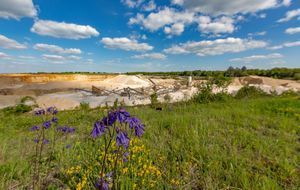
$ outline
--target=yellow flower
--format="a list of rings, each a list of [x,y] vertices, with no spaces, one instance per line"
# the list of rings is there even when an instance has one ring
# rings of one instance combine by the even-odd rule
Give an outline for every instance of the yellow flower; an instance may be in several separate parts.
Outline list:
[[[126,167],[127,168],[123,168],[122,173],[124,173],[124,174],[128,172],[128,168]]]

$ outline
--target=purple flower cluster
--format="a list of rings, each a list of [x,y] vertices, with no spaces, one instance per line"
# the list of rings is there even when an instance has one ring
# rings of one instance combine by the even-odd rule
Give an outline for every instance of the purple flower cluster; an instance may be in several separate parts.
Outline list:
[[[58,111],[56,107],[50,107],[45,110],[41,108],[38,109],[34,111],[34,114],[37,116],[48,114],[55,115],[59,112]]]
[[[59,128],[58,126],[56,130],[63,133],[63,134],[67,134],[74,133],[75,132],[75,128],[66,126],[61,127],[63,126],[59,126]]]
[[[43,145],[44,143],[45,145],[50,143],[51,142],[47,139],[44,139],[43,141]],[[32,140],[36,143],[39,143],[40,141],[40,139],[39,138],[35,138]]]
[[[109,185],[111,181],[111,178],[113,174],[113,172],[110,172],[108,173],[103,177],[99,179],[98,180],[96,183],[96,189],[107,190],[109,189]]]
[[[45,113],[46,113],[44,109],[39,109],[34,112],[36,116],[45,115]]]
[[[144,133],[144,129],[145,131],[144,127],[145,127],[138,118],[134,117],[130,117],[132,118],[128,118],[127,121],[129,123],[129,127],[132,129],[134,129],[135,133],[136,136],[141,137]]]
[[[51,117],[50,119],[45,121],[39,126],[39,125],[34,126],[30,128],[30,131],[35,132],[35,131],[37,132],[37,136],[41,136],[41,129],[47,129],[51,128],[52,125],[57,125],[58,121],[58,120],[55,116],[58,112],[58,110],[54,107],[50,107],[45,110],[45,109],[38,108],[40,109],[35,110],[34,114],[37,116],[44,116],[50,115]],[[36,143],[43,141],[42,143],[45,144],[49,144],[49,140],[44,138],[41,139],[37,137],[36,138],[32,140]],[[75,131],[75,129],[74,128],[70,128],[65,126],[66,127],[62,127],[61,131],[65,133],[71,133]]]
[[[122,126],[129,126],[130,130],[134,131],[135,136],[140,137],[143,135],[145,129],[143,128],[145,127],[138,118],[134,117],[131,117],[129,111],[128,113],[125,109],[121,108],[114,111],[109,112],[107,117],[103,117],[102,120],[97,121],[94,125],[94,127],[90,135],[94,138],[101,136],[106,133],[106,131],[110,130],[110,127],[114,127],[117,122]],[[130,139],[126,130],[126,127],[116,127],[112,128],[116,131],[116,143],[118,146],[122,146],[127,149],[130,143]]]
[[[47,112],[50,114],[55,115],[59,112],[58,111],[56,107],[49,107],[48,109],[47,107]]]

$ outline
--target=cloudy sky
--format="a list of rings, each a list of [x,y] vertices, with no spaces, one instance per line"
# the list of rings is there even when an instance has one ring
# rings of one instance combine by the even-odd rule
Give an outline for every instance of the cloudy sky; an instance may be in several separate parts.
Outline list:
[[[23,72],[35,72],[84,71],[107,72],[146,71],[171,71],[200,69],[205,70],[223,70],[230,66],[238,67],[245,66],[249,68],[300,67],[300,0],[153,0],[84,0],[0,0],[0,73]]]

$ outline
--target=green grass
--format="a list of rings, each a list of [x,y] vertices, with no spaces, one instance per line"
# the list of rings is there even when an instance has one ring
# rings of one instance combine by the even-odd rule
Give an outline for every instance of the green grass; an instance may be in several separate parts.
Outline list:
[[[131,113],[140,117],[146,125],[146,132],[140,142],[150,151],[147,157],[163,174],[160,178],[152,178],[157,180],[154,186],[150,186],[145,182],[144,189],[264,189],[300,189],[300,102],[299,97],[266,97],[257,99],[235,100],[205,104],[181,103],[174,105],[165,105],[163,111],[157,111],[147,106],[128,108]],[[28,113],[18,115],[5,113],[0,111],[0,189],[22,189],[30,184],[30,169],[29,158],[33,151],[31,140],[32,136],[28,129],[40,121]],[[75,143],[74,148],[60,158],[64,168],[69,168],[78,164],[89,163],[87,159],[93,157],[92,144],[87,141],[90,132],[95,121],[103,116],[103,109],[65,111],[58,114],[59,122],[77,128],[76,134],[72,139]],[[76,183],[71,182],[69,178],[60,173],[58,178],[74,190]],[[123,188],[132,189],[127,184],[131,181],[127,176],[124,180]],[[56,185],[51,189],[58,189]]]

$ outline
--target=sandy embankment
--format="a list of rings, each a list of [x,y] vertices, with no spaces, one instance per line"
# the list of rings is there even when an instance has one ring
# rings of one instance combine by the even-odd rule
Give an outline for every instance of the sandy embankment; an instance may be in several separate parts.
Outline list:
[[[103,106],[107,103],[112,105],[116,98],[128,105],[149,104],[150,100],[148,96],[138,96],[124,97],[114,94],[107,96],[96,96],[86,91],[91,91],[92,86],[96,86],[103,89],[110,90],[116,90],[128,87],[135,89],[147,89],[149,93],[154,85],[144,76],[112,75],[78,75],[46,74],[15,74],[11,75],[0,75],[0,108],[14,105],[18,103],[23,96],[31,96],[35,98],[38,106],[43,107],[55,106],[60,109],[72,109],[80,105],[81,102],[86,102],[92,107]],[[300,91],[300,83],[296,81],[274,79],[265,77],[250,76],[248,77],[235,78],[227,89],[228,92],[234,94],[241,88],[246,85],[255,86],[260,88],[267,92],[275,91],[279,94],[287,90]],[[196,87],[187,88],[186,85],[179,84],[181,80],[153,78],[151,80],[161,88],[159,89],[167,89],[171,91],[168,94],[170,98],[169,102],[174,102],[188,99],[194,95],[197,91]],[[160,102],[165,100],[165,94],[161,94],[158,98]],[[221,89],[214,89],[215,93]]]
[[[268,93],[270,93],[274,90],[277,94],[281,94],[284,92],[289,90],[296,91],[300,91],[300,83],[297,81],[278,79],[271,78],[265,77],[253,76],[249,76],[247,77],[242,77],[233,79],[232,83],[228,86],[228,92],[232,94],[236,93],[239,89],[246,85],[253,86],[257,87]]]

